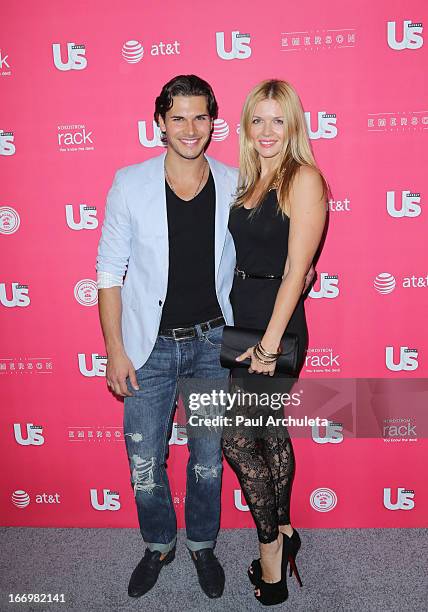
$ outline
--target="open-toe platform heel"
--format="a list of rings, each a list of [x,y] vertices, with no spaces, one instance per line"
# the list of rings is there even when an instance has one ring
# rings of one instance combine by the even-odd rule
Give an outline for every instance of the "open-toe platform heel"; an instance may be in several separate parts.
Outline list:
[[[261,579],[262,575],[262,571],[260,562],[260,558],[252,561],[250,567],[247,572],[250,582],[254,585],[258,585]]]
[[[281,560],[281,577],[280,581],[273,583],[268,583],[263,580],[261,576],[254,592],[256,599],[261,603],[266,606],[279,604],[284,602],[288,599],[287,576],[287,567],[289,554],[289,550],[285,542],[285,537],[283,537],[283,544]],[[259,595],[255,594],[257,589],[259,590]]]

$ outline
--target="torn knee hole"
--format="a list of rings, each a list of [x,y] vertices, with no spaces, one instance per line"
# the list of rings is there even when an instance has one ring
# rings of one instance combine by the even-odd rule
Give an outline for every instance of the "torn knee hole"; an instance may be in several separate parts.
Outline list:
[[[126,433],[125,436],[129,436],[133,442],[141,442],[143,439],[143,437],[141,433],[136,432],[134,433]]]
[[[134,454],[131,458],[132,466],[132,481],[134,485],[134,497],[139,490],[145,493],[153,494],[154,489],[163,485],[155,483],[154,474],[156,459],[155,457],[147,458],[148,459],[142,458],[138,455]]]
[[[218,477],[221,466],[205,466],[200,464],[196,464],[193,468],[196,477],[196,481],[198,483],[199,477],[203,479],[212,478],[216,478]]]

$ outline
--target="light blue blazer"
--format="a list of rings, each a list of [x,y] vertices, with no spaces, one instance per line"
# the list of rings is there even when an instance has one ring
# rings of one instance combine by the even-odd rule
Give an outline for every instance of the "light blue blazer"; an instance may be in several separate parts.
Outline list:
[[[121,277],[127,272],[121,292],[122,302],[122,333],[125,351],[137,370],[147,361],[157,338],[162,312],[167,292],[169,260],[168,229],[164,172],[165,152],[159,156],[141,163],[122,168],[117,171],[107,197],[105,216],[98,248],[96,270],[109,272]],[[207,156],[215,184],[216,198],[215,225],[215,288],[219,304],[227,324],[233,325],[232,309],[229,298],[235,265],[235,250],[232,237],[228,229],[229,209],[237,186],[238,170]],[[191,230],[197,232],[198,226]]]

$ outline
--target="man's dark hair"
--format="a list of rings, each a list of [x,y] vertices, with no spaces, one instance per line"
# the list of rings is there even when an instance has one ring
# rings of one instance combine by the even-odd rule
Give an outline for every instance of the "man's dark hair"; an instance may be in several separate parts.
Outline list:
[[[156,99],[154,117],[156,123],[159,123],[159,115],[165,120],[166,113],[173,107],[173,96],[206,96],[208,112],[212,119],[216,119],[218,115],[218,105],[212,89],[208,82],[195,75],[180,75],[175,77],[163,86],[161,93]]]

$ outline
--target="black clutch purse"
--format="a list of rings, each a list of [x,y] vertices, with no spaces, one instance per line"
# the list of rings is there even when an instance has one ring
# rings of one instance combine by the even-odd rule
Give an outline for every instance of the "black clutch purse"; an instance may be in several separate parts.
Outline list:
[[[250,358],[239,362],[235,358],[244,353],[251,346],[255,346],[261,339],[265,332],[260,330],[231,326],[225,326],[223,331],[220,360],[222,366],[229,369],[239,367],[248,368],[250,365]],[[292,375],[296,374],[298,355],[298,334],[285,332],[281,341],[282,353],[277,360],[275,371]]]

